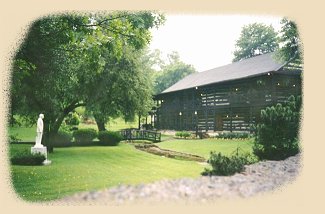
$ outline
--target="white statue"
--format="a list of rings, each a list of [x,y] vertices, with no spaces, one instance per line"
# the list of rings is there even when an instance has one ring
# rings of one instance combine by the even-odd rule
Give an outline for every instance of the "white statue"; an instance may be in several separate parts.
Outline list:
[[[37,148],[42,148],[44,147],[41,143],[43,132],[43,121],[42,119],[44,118],[44,114],[40,114],[37,122],[37,131],[36,142],[34,147]]]
[[[34,154],[40,154],[44,155],[46,159],[44,160],[43,165],[47,165],[51,164],[51,161],[47,159],[47,148],[41,144],[43,132],[43,126],[44,128],[43,122],[44,114],[40,114],[38,119],[37,122],[37,133],[35,145],[32,147],[31,148],[31,153]]]

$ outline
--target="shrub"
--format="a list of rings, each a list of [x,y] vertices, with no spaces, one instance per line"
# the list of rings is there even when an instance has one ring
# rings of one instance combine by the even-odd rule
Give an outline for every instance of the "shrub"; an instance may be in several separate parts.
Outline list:
[[[71,146],[72,144],[71,142],[73,137],[71,133],[67,131],[63,130],[59,130],[57,134],[51,136],[51,142],[52,146],[57,147],[62,147]]]
[[[182,132],[176,132],[175,135],[177,137],[182,137]]]
[[[100,140],[100,144],[110,146],[114,146],[118,145],[118,144],[122,139],[122,137],[120,133],[119,132],[105,131],[100,131],[98,134],[98,139]]]
[[[191,136],[191,133],[187,132],[183,132],[182,136],[186,139],[186,138]]]
[[[74,126],[70,128],[69,127],[69,131],[75,131],[79,129],[78,127]]]
[[[226,176],[241,172],[244,170],[244,165],[249,164],[250,164],[255,161],[250,155],[233,155],[229,157],[222,155],[221,153],[211,152],[208,162],[212,166],[212,170],[208,170],[206,167],[204,172],[202,172],[202,175],[217,175]]]
[[[18,138],[18,134],[10,134],[9,137],[9,142],[12,143],[22,141],[20,140],[22,139]]]
[[[42,165],[43,161],[46,159],[44,155],[40,154],[31,154],[31,153],[27,151],[23,151],[25,152],[17,153],[16,153],[10,160],[13,165]]]
[[[153,128],[152,124],[143,124],[142,127],[143,129],[148,130],[152,130]]]
[[[74,112],[70,112],[65,120],[65,122],[67,125],[74,126],[78,126],[80,122],[80,115],[79,117],[78,113]]]
[[[73,136],[76,143],[81,144],[86,144],[94,140],[97,136],[97,131],[93,129],[89,128],[85,129],[80,129],[73,132]]]
[[[191,136],[191,133],[189,132],[183,131],[179,131],[181,132],[176,132],[175,135],[176,137],[185,138],[186,140],[186,138]]]
[[[300,117],[301,97],[290,96],[286,104],[277,104],[276,106],[268,107],[264,110],[261,111],[261,117],[259,122],[256,127],[256,134],[253,149],[254,154],[261,159],[282,160],[299,152],[299,147],[298,138],[300,122]]]
[[[247,132],[223,132],[218,135],[216,135],[216,138],[229,139],[245,139],[251,137],[249,133]]]

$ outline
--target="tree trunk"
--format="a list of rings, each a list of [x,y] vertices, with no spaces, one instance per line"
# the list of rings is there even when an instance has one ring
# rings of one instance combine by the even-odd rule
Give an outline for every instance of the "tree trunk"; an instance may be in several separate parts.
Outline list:
[[[49,153],[53,153],[54,149],[53,151],[53,146],[50,141],[52,133],[51,132],[50,126],[50,122],[44,121],[44,127],[42,140],[42,144],[46,146],[48,150]]]
[[[54,134],[56,134],[58,131],[65,117],[72,111],[75,109],[75,108],[86,105],[83,103],[78,103],[74,102],[65,108],[61,114],[55,119],[53,124],[49,124],[51,125],[51,129],[50,132]]]
[[[98,115],[94,115],[99,132],[100,131],[104,131],[106,130],[105,125],[106,121],[102,119],[103,118]]]
[[[99,121],[96,119],[97,126],[99,131],[105,131],[106,130],[105,126],[105,122],[101,121]]]
[[[48,148],[49,152],[53,152],[53,146],[51,140],[51,136],[53,136],[57,134],[60,127],[65,117],[72,111],[77,107],[82,106],[84,106],[84,104],[76,103],[78,104],[75,103],[71,104],[63,110],[63,111],[58,117],[53,120],[46,118],[46,115],[52,115],[49,113],[45,113],[45,125],[44,123],[45,133],[45,140],[44,138],[46,144],[45,144]],[[46,122],[46,119],[48,119],[48,122]]]
[[[52,125],[50,131],[50,133],[55,134],[57,134],[60,127],[64,119],[68,114],[70,112],[65,113],[67,112],[63,112],[58,118],[57,117],[53,124],[49,124]]]

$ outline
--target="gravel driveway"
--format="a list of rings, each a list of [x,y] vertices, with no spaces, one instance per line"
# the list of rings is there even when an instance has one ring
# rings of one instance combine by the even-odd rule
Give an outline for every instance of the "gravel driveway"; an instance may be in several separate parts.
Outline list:
[[[54,204],[94,204],[98,204],[119,205],[137,203],[149,204],[166,202],[181,203],[189,203],[193,202],[204,203],[211,202],[219,198],[243,198],[252,196],[273,190],[284,184],[288,183],[294,180],[298,174],[301,166],[300,162],[301,156],[297,155],[282,161],[265,161],[246,166],[244,172],[236,174],[232,176],[220,176],[202,177],[195,179],[191,179],[187,178],[175,180],[162,180],[149,184],[133,185],[123,185],[103,190],[80,193],[55,201]]]

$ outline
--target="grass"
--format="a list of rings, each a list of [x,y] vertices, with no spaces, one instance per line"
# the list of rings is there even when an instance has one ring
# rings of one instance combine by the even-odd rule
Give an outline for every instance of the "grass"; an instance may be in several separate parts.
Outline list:
[[[164,141],[175,140],[175,137],[173,135],[161,134],[161,141]]]
[[[138,123],[136,119],[134,122],[126,122],[121,118],[117,118],[113,120],[112,120],[108,123],[107,124],[107,129],[112,130],[110,131],[115,131],[128,128],[138,128]]]
[[[35,141],[36,133],[36,126],[31,126],[33,127],[10,127],[8,131],[9,135],[17,135],[18,138],[23,141],[33,142]]]
[[[117,131],[122,129],[131,128],[138,128],[138,123],[137,121],[131,122],[126,122],[122,119],[124,118],[117,118],[112,120],[106,124],[106,128],[111,131]],[[97,125],[95,124],[88,124],[80,123],[79,126],[79,128],[92,128],[98,130]]]
[[[107,188],[124,184],[136,184],[152,182],[163,179],[174,179],[186,177],[199,177],[205,166],[196,162],[179,160],[162,157],[137,150],[131,145],[122,143],[118,146],[114,147],[94,146],[86,147],[56,148],[54,152],[48,155],[53,164],[46,166],[10,166],[11,176],[13,186],[18,196],[27,201],[43,201],[56,199],[79,192]],[[226,155],[231,154],[238,146],[245,151],[251,152],[253,140],[227,140],[217,139],[187,140],[175,139],[171,136],[167,135],[162,135],[163,142],[157,144],[159,147],[172,150],[198,155],[208,159],[210,155],[210,151],[219,151]],[[9,128],[9,134],[18,134],[18,137],[24,141],[34,141],[36,134],[36,127],[29,128]],[[10,156],[22,150],[30,150],[31,145],[15,144],[9,147]],[[109,130],[116,130],[135,125],[126,124],[120,119]],[[80,128],[84,128],[87,126],[81,123]],[[96,129],[96,125],[91,125]]]
[[[89,147],[57,148],[54,153],[50,154],[49,157],[53,164],[46,166],[11,166],[12,182],[18,196],[27,201],[42,201],[55,199],[81,191],[88,191],[115,186],[122,184],[135,184],[146,183],[164,179],[173,179],[185,177],[198,177],[205,167],[194,161],[183,161],[166,158],[136,150],[133,146],[123,143],[115,147],[103,147],[99,146]],[[30,145],[10,145],[10,155],[21,150],[30,149]]]
[[[234,139],[230,140],[220,139],[211,139],[193,140],[189,140],[173,139],[175,140],[164,141],[157,144],[160,148],[192,154],[201,156],[207,159],[210,157],[210,152],[213,151],[220,152],[225,155],[229,155],[234,152],[239,146],[242,151],[252,153],[253,140],[251,139],[244,140]]]

